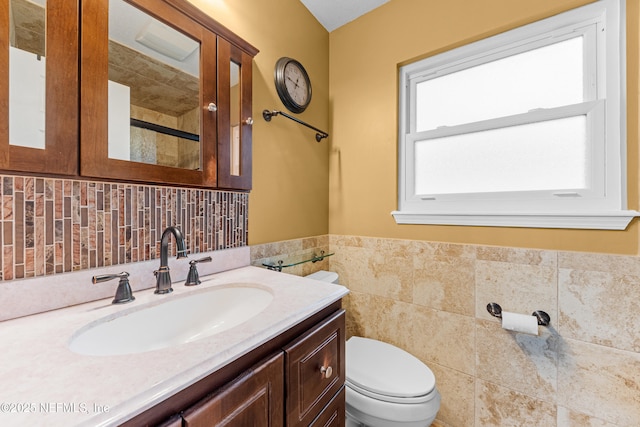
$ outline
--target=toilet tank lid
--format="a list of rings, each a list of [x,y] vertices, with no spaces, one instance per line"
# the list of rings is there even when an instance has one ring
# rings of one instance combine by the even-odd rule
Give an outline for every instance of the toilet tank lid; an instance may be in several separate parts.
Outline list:
[[[338,274],[337,273],[328,271],[321,270],[316,272],[315,272],[304,277],[308,278],[322,281],[330,283],[337,283],[338,278]]]
[[[435,387],[435,376],[427,366],[414,356],[407,352],[390,344],[375,340],[359,337],[351,337],[346,344],[346,373],[347,381],[365,390],[384,396],[407,398],[423,396],[432,392]]]

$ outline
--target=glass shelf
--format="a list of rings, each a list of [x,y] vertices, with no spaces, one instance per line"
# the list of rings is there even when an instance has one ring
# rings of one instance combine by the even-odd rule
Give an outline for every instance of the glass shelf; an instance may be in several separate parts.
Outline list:
[[[270,270],[277,271],[281,272],[283,268],[291,267],[305,263],[310,262],[314,263],[323,260],[327,257],[334,255],[334,253],[325,254],[325,251],[320,251],[320,255],[318,255],[314,252],[313,254],[304,254],[296,256],[292,256],[284,260],[272,261],[263,262],[262,265]]]

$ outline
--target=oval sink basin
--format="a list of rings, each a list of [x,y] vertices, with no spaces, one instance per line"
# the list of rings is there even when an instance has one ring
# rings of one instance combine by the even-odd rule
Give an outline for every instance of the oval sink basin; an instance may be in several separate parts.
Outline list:
[[[165,348],[201,339],[227,330],[252,318],[264,310],[273,301],[273,296],[268,290],[248,284],[235,284],[228,287],[216,288],[182,297],[176,297],[160,304],[132,311],[117,317],[109,317],[95,321],[76,332],[69,343],[70,350],[79,354],[105,356],[138,353]]]

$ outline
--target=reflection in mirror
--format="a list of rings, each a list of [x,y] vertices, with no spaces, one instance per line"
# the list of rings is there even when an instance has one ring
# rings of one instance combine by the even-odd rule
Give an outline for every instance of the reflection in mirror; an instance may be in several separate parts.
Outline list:
[[[45,149],[45,16],[46,4],[45,0],[9,0],[10,29],[9,78],[9,143],[13,145]]]
[[[201,148],[199,140],[200,129],[199,74],[200,46],[197,42],[122,0],[109,0],[109,99],[108,106],[109,128],[109,158],[196,170],[201,169]]]
[[[230,79],[231,83],[230,92],[230,105],[231,143],[230,158],[231,163],[230,168],[230,174],[234,176],[239,176],[241,172],[240,170],[241,146],[240,142],[241,134],[240,118],[241,114],[240,93],[240,65],[232,61],[230,63]]]

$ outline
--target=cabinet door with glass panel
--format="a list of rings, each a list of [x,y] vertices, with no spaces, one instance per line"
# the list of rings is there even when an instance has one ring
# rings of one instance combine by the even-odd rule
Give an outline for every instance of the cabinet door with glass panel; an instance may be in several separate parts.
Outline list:
[[[0,168],[5,170],[72,175],[77,174],[78,154],[77,146],[78,136],[78,20],[79,6],[77,0],[7,0],[0,3],[0,84]]]
[[[155,0],[82,0],[81,74],[81,175],[86,176],[212,187],[218,186],[218,113],[228,110],[227,99],[218,101],[217,34],[205,25],[206,17],[195,19],[168,2]]]
[[[218,96],[221,107],[218,114],[218,187],[225,188],[250,190],[252,183],[252,94],[251,90],[252,78],[252,56],[220,37],[218,43]]]

